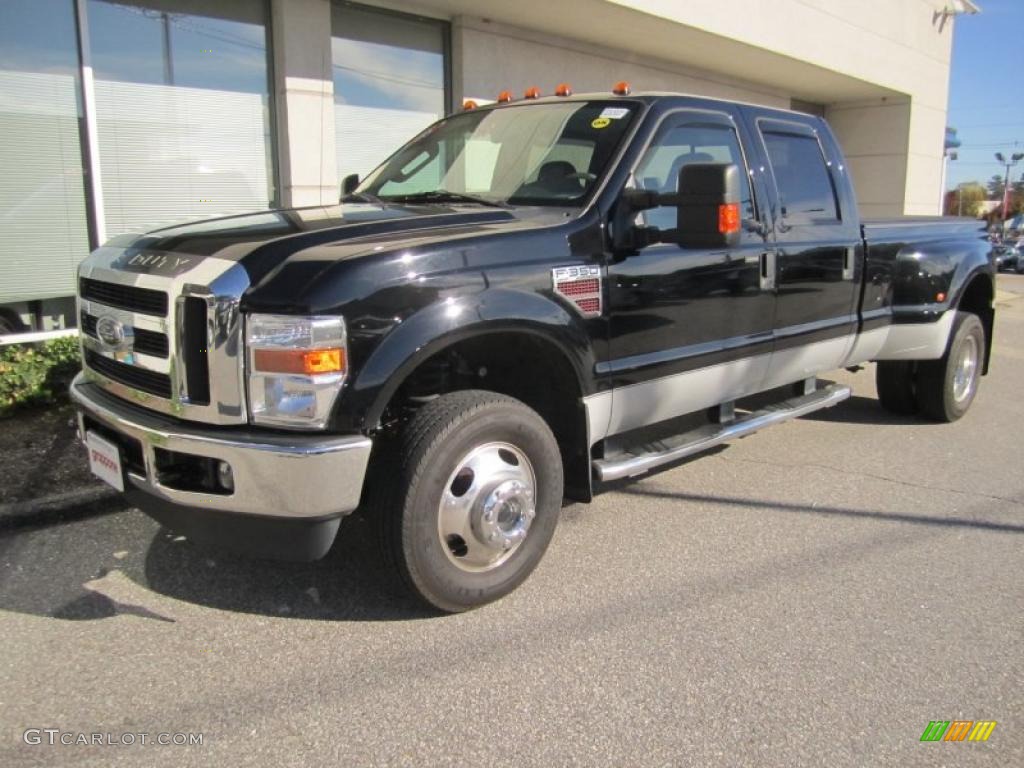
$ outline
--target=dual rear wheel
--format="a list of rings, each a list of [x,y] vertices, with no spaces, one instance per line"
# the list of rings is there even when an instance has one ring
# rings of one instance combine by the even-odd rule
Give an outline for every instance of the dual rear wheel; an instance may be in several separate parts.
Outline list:
[[[968,410],[976,394],[983,365],[986,346],[984,326],[977,315],[965,312],[956,312],[945,354],[939,360],[911,361],[879,361],[876,370],[876,386],[880,402],[885,409],[893,413],[906,415],[918,413],[940,422],[952,422],[962,417]]]

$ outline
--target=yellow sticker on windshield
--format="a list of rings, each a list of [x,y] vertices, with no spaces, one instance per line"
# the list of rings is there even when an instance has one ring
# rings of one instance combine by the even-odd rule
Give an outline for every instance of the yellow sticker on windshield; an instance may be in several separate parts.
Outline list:
[[[594,119],[591,123],[592,128],[597,129],[601,129],[607,127],[611,122],[610,118],[604,117],[599,117]]]

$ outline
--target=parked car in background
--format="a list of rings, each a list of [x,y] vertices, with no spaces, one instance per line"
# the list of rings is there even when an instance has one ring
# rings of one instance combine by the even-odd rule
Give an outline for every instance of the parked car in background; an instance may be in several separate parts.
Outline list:
[[[1000,271],[1013,270],[1020,272],[1021,268],[1021,256],[1019,247],[1008,243],[993,246],[993,253],[995,257],[996,268]]]

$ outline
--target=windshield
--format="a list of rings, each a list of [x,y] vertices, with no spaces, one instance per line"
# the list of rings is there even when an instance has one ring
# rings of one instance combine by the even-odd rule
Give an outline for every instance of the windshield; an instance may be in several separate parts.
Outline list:
[[[636,112],[636,104],[620,102],[572,102],[527,104],[512,107],[468,111],[436,123],[406,145],[367,178],[354,194],[389,202],[462,202],[495,205],[507,204],[569,206],[581,204],[610,163]]]

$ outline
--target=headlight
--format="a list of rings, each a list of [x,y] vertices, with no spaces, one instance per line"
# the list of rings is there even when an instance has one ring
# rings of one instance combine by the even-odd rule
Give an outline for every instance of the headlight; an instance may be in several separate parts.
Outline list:
[[[252,421],[258,424],[304,429],[321,429],[327,424],[333,404],[347,373],[346,329],[341,316],[322,316],[312,317],[254,314],[247,317],[246,326],[249,401]]]

